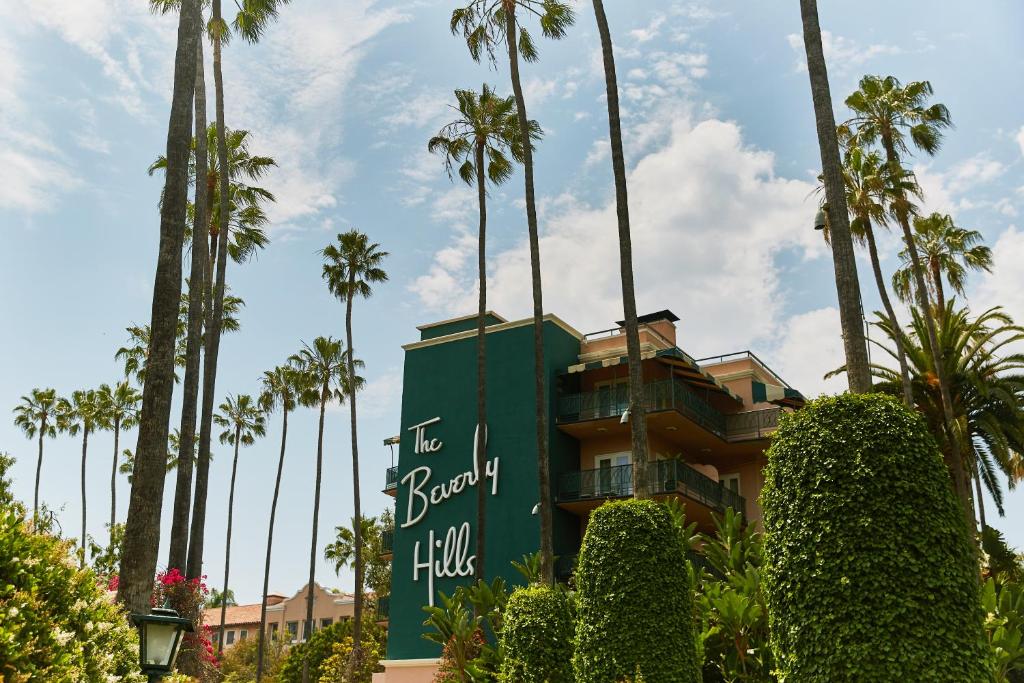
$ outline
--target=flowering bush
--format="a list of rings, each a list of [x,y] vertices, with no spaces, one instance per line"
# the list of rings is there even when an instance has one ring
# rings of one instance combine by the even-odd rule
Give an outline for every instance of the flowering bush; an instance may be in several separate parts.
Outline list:
[[[32,528],[23,506],[11,499],[6,472],[13,461],[0,455],[0,578],[0,679],[7,681],[144,681],[139,672],[137,631],[129,625],[125,614],[99,583],[93,570],[79,570],[73,544],[50,534]]]
[[[176,568],[158,572],[151,601],[152,606],[162,606],[169,603],[171,607],[184,617],[192,619],[198,630],[184,634],[179,655],[179,668],[201,680],[214,679],[219,665],[212,642],[212,630],[206,625],[201,623],[202,609],[209,591],[205,581],[205,576],[188,579]]]

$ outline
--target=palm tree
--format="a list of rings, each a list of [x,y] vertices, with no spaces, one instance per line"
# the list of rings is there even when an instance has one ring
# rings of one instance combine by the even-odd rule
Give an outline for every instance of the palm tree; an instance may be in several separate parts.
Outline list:
[[[349,386],[355,386],[354,355],[352,324],[353,301],[356,297],[369,298],[372,294],[372,285],[387,281],[388,275],[380,266],[389,253],[380,250],[379,244],[369,242],[368,236],[354,229],[337,235],[338,244],[328,245],[322,252],[325,262],[323,266],[322,277],[327,281],[330,292],[346,304],[346,315],[345,319]],[[355,568],[356,576],[352,660],[357,666],[361,659],[361,649],[363,594],[362,588],[364,559],[361,553],[360,527],[355,530],[356,543]],[[354,390],[349,396],[353,476],[353,502],[355,519],[361,519],[361,500],[359,482],[356,394]]]
[[[131,611],[141,613],[148,611],[159,546],[160,522],[165,475],[164,462],[174,382],[174,366],[178,304],[181,291],[181,260],[188,189],[188,162],[196,68],[196,58],[201,22],[200,3],[196,0],[181,0],[170,115],[166,145],[167,173],[160,206],[161,220],[158,260],[154,285],[148,371],[144,389],[136,451],[137,459],[126,525],[117,598]]]
[[[623,151],[617,82],[612,41],[602,0],[592,0],[600,36],[605,75],[610,143],[615,187],[620,260],[620,275],[622,290],[629,376],[629,417],[631,433],[632,456],[635,470],[634,495],[639,498],[650,497],[650,484],[647,472],[648,453],[642,369],[639,342],[639,325],[637,317],[634,286],[626,172]]]
[[[237,602],[235,597],[233,591],[229,589],[223,592],[213,587],[205,603],[207,607],[215,608],[223,605],[232,606],[236,606]]]
[[[214,415],[215,423],[224,429],[220,436],[220,443],[234,446],[231,478],[229,492],[225,547],[224,588],[221,595],[228,595],[232,527],[233,521],[233,502],[240,445],[251,446],[257,437],[265,436],[265,420],[263,412],[250,395],[244,394],[235,398],[230,395],[219,407],[220,412]],[[227,600],[221,603],[220,624],[220,633],[224,634]],[[220,638],[218,644],[218,658],[223,652],[224,638]]]
[[[991,271],[992,263],[991,249],[983,244],[983,238],[980,232],[959,227],[949,214],[933,213],[926,217],[914,217],[914,230],[917,249],[928,272],[926,281],[931,299],[938,311],[945,310],[946,299],[943,282],[943,276],[955,293],[964,297],[967,271]],[[893,285],[898,296],[906,302],[912,299],[912,263],[908,249],[900,252],[901,268],[893,274]]]
[[[313,600],[322,471],[324,422],[326,405],[332,399],[342,402],[353,393],[347,370],[348,364],[348,351],[343,350],[341,341],[330,337],[317,337],[311,345],[304,343],[303,348],[289,359],[290,363],[303,378],[304,388],[297,400],[305,407],[319,407],[316,469],[314,495],[306,617],[303,632],[307,639],[311,633],[313,625]],[[308,664],[304,663],[303,679],[308,679]],[[356,388],[362,384],[362,379],[357,377]],[[360,368],[363,364],[356,359],[355,365]]]
[[[428,143],[428,152],[442,154],[449,179],[455,164],[459,165],[458,174],[467,185],[477,187],[479,214],[478,251],[477,382],[477,423],[475,448],[477,477],[477,525],[476,556],[474,578],[481,581],[485,574],[485,514],[486,488],[485,484],[486,454],[486,343],[485,339],[486,297],[486,182],[499,186],[512,175],[512,166],[509,156],[519,163],[525,158],[514,97],[499,97],[490,86],[484,84],[481,94],[470,90],[455,90],[459,118],[447,124]],[[540,129],[536,122],[530,122],[531,138],[540,138]]]
[[[846,201],[852,218],[850,228],[853,239],[868,249],[875,281],[884,309],[894,329],[900,327],[896,313],[888,294],[885,278],[882,272],[873,226],[888,227],[891,206],[898,201],[899,193],[918,196],[920,192],[911,173],[904,172],[901,177],[893,178],[890,167],[883,163],[878,153],[874,151],[866,152],[848,141],[843,161],[843,177],[846,190]],[[897,336],[895,343],[902,381],[904,402],[909,408],[914,405],[906,357],[901,338]],[[825,239],[831,240],[830,221],[826,220]]]
[[[519,68],[519,56],[528,62],[535,62],[539,56],[529,31],[518,22],[517,9],[539,17],[542,33],[548,38],[561,39],[575,19],[572,7],[558,0],[503,0],[499,3],[486,0],[472,0],[467,6],[453,11],[450,25],[453,33],[462,32],[474,60],[479,62],[484,50],[494,62],[494,45],[504,41],[508,53],[510,74],[517,110],[520,139],[527,139],[531,134]],[[532,145],[525,145],[523,151],[525,198],[531,268],[533,311],[535,415],[539,496],[541,566],[542,575],[548,584],[553,584],[553,540],[548,441],[543,342],[543,305],[538,226],[535,195]]]
[[[121,431],[131,429],[136,426],[138,418],[138,405],[142,398],[138,391],[125,380],[116,384],[113,388],[107,384],[102,384],[99,389],[99,396],[106,408],[107,425],[114,433],[114,440],[111,476],[111,502],[110,527],[112,531],[116,522],[116,488],[117,476],[119,469],[118,458],[120,450],[119,439]]]
[[[846,105],[855,115],[842,126],[857,144],[866,145],[880,142],[893,177],[899,177],[903,171],[900,155],[908,152],[907,135],[916,148],[932,155],[938,151],[944,129],[952,125],[948,109],[942,104],[927,105],[933,91],[928,81],[911,82],[904,86],[892,75],[884,78],[868,75],[861,79],[858,89],[847,98]],[[935,317],[930,311],[924,269],[910,224],[913,206],[902,192],[892,206],[892,211],[901,228],[913,271],[917,300],[926,324],[931,352],[939,354],[942,350],[937,337]],[[971,519],[970,498],[966,474],[963,469],[958,440],[953,437],[948,462],[957,494],[967,517]],[[945,364],[937,354],[934,360],[947,430],[953,434],[954,416],[948,379],[945,375]]]
[[[85,566],[87,536],[86,531],[87,511],[86,478],[87,452],[89,435],[99,429],[104,429],[108,423],[108,407],[101,393],[95,390],[77,390],[72,393],[70,400],[61,398],[57,407],[59,429],[73,436],[82,431],[81,472],[82,532],[80,554],[80,566]]]
[[[966,309],[956,309],[950,300],[939,320],[938,329],[946,375],[949,379],[958,437],[971,446],[967,455],[974,476],[981,528],[986,526],[981,488],[983,482],[1003,515],[1003,494],[996,473],[1002,471],[1012,489],[1024,476],[1024,353],[1007,351],[1024,340],[1024,328],[1014,324],[1011,318],[997,306],[972,319]],[[909,332],[898,331],[884,318],[877,324],[889,338],[903,337],[912,371],[912,382],[917,409],[924,414],[948,458],[954,441],[946,427],[942,397],[934,382],[936,371],[927,330],[926,314],[915,308]],[[895,381],[893,370],[875,365],[874,374],[881,379],[880,388],[892,391]]]
[[[831,231],[833,259],[850,392],[865,393],[872,390],[867,348],[862,321],[863,317],[858,277],[849,220],[838,141],[826,66],[822,47],[816,0],[800,0],[804,41],[822,165],[826,198]]]
[[[119,347],[115,354],[115,359],[124,363],[124,378],[132,378],[140,387],[144,387],[150,350],[151,330],[150,325],[138,325],[134,324],[124,329],[128,334],[128,340],[125,346]],[[180,379],[177,373],[177,368],[185,366],[186,356],[185,341],[183,321],[179,320],[175,349],[173,382],[177,383]]]
[[[24,432],[27,438],[38,438],[38,455],[35,480],[33,507],[33,521],[35,522],[38,514],[39,500],[39,490],[45,437],[55,438],[58,427],[57,422],[59,401],[54,388],[33,389],[29,395],[22,396],[20,404],[15,407],[13,411],[15,413],[14,424]]]
[[[256,676],[257,681],[262,680],[264,647],[266,627],[266,611],[274,527],[286,448],[288,425],[288,414],[296,408],[299,397],[306,388],[305,382],[306,377],[290,365],[282,365],[264,373],[262,380],[262,391],[259,399],[261,408],[268,414],[280,406],[282,413],[282,427],[281,444],[269,521],[261,609],[259,639],[257,653]]]
[[[354,565],[357,554],[366,554],[371,552],[372,538],[380,532],[377,528],[377,519],[373,517],[361,517],[361,523],[357,528],[354,517],[350,522],[350,526],[335,526],[336,539],[324,548],[324,559],[335,564],[335,572],[339,575],[343,568]],[[361,553],[357,553],[356,547],[361,548]]]

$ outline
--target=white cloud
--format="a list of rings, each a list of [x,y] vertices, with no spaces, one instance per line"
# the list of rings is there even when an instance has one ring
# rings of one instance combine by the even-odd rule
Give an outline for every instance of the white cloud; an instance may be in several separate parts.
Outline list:
[[[523,85],[523,93],[527,106],[528,113],[531,108],[541,106],[551,95],[555,93],[558,87],[558,83],[557,79],[529,78]]]
[[[722,352],[772,337],[783,305],[774,258],[782,249],[813,251],[820,248],[806,225],[811,184],[774,176],[772,154],[744,146],[738,125],[711,119],[694,125],[677,111],[660,121],[670,133],[665,145],[643,157],[629,175],[630,206],[639,309],[671,308],[682,317],[680,342],[694,354]],[[599,329],[622,315],[614,202],[593,206],[562,198],[546,206],[542,219],[542,258],[547,309],[572,317],[572,323],[584,329]],[[494,256],[489,287],[490,306],[508,316],[528,315],[529,260],[525,242]],[[425,305],[451,314],[473,310],[470,265],[445,269],[437,260],[419,295]],[[466,232],[455,234],[455,244],[474,238]]]
[[[402,390],[402,372],[400,368],[391,367],[384,373],[368,381],[363,390],[359,393],[357,406],[361,417],[374,418],[397,414],[400,410],[400,406]]]
[[[876,57],[884,55],[897,55],[904,52],[900,46],[881,44],[871,44],[863,46],[855,40],[834,34],[824,29],[821,33],[823,51],[830,71],[834,70],[838,74],[845,73],[862,66]],[[796,70],[801,71],[806,71],[805,49],[802,35],[796,33],[787,35],[787,42],[797,55]]]
[[[770,355],[772,367],[791,385],[809,398],[825,393],[839,393],[847,388],[847,379],[843,374],[824,380],[825,374],[841,366],[844,362],[844,352],[839,313],[836,307],[827,307],[791,316],[782,327],[784,332],[780,337],[781,343],[773,346]]]
[[[665,15],[657,13],[646,27],[635,29],[629,32],[630,37],[634,39],[637,43],[643,43],[655,39],[659,34],[659,30],[666,21]]]
[[[584,166],[589,167],[593,166],[607,159],[610,154],[610,144],[607,139],[601,138],[593,142],[591,148],[584,161]]]
[[[1021,154],[1024,155],[1024,127],[1023,125],[1017,133],[1015,138],[1017,143],[1020,148]]]
[[[979,312],[993,306],[1003,306],[1018,324],[1024,323],[1024,288],[1020,287],[1024,279],[1024,233],[1014,225],[1010,225],[1000,236],[992,247],[993,261],[992,273],[982,273],[970,295],[972,309]]]

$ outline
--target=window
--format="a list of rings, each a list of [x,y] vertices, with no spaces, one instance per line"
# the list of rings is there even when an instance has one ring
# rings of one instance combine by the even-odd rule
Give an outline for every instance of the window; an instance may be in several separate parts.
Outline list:
[[[741,495],[740,486],[740,476],[737,472],[732,474],[720,475],[720,482],[725,488],[729,489],[738,495]]]
[[[230,645],[234,643],[235,639],[235,632],[232,630],[226,632],[226,645]]]
[[[594,387],[598,397],[598,414],[594,417],[608,417],[622,414],[628,405],[628,377],[595,382]]]
[[[279,625],[278,623],[270,623],[270,637],[272,641],[278,637]]]
[[[241,629],[243,630],[240,630],[239,640],[244,642],[247,638],[247,630],[245,629]]]
[[[322,618],[320,621],[320,629],[327,628],[333,624],[333,618]]]
[[[286,623],[286,629],[288,636],[290,642],[296,642],[298,639],[298,621],[291,621]]]
[[[595,462],[597,466],[596,494],[606,496],[622,496],[631,495],[633,490],[632,483],[632,476],[631,457],[629,453],[622,453],[597,456]]]

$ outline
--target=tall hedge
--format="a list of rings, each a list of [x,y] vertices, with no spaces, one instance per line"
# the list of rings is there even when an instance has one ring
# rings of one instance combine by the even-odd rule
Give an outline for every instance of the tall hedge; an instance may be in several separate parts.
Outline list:
[[[782,420],[770,446],[761,501],[765,531],[765,579],[772,642],[781,679],[805,683],[847,681],[955,681],[965,683],[988,680],[982,650],[978,566],[965,519],[951,490],[949,474],[923,418],[890,397],[874,394],[820,398]]]
[[[607,683],[642,676],[645,681],[661,683],[695,682],[699,668],[696,661],[694,610],[682,541],[665,506],[650,500],[631,500],[607,503],[593,512],[582,544],[576,576],[578,613],[573,667],[577,683]]]
[[[509,598],[503,617],[502,644],[504,653],[499,680],[503,683],[573,683],[572,662],[574,629],[573,614],[567,594],[563,589],[537,586],[516,589]]]

